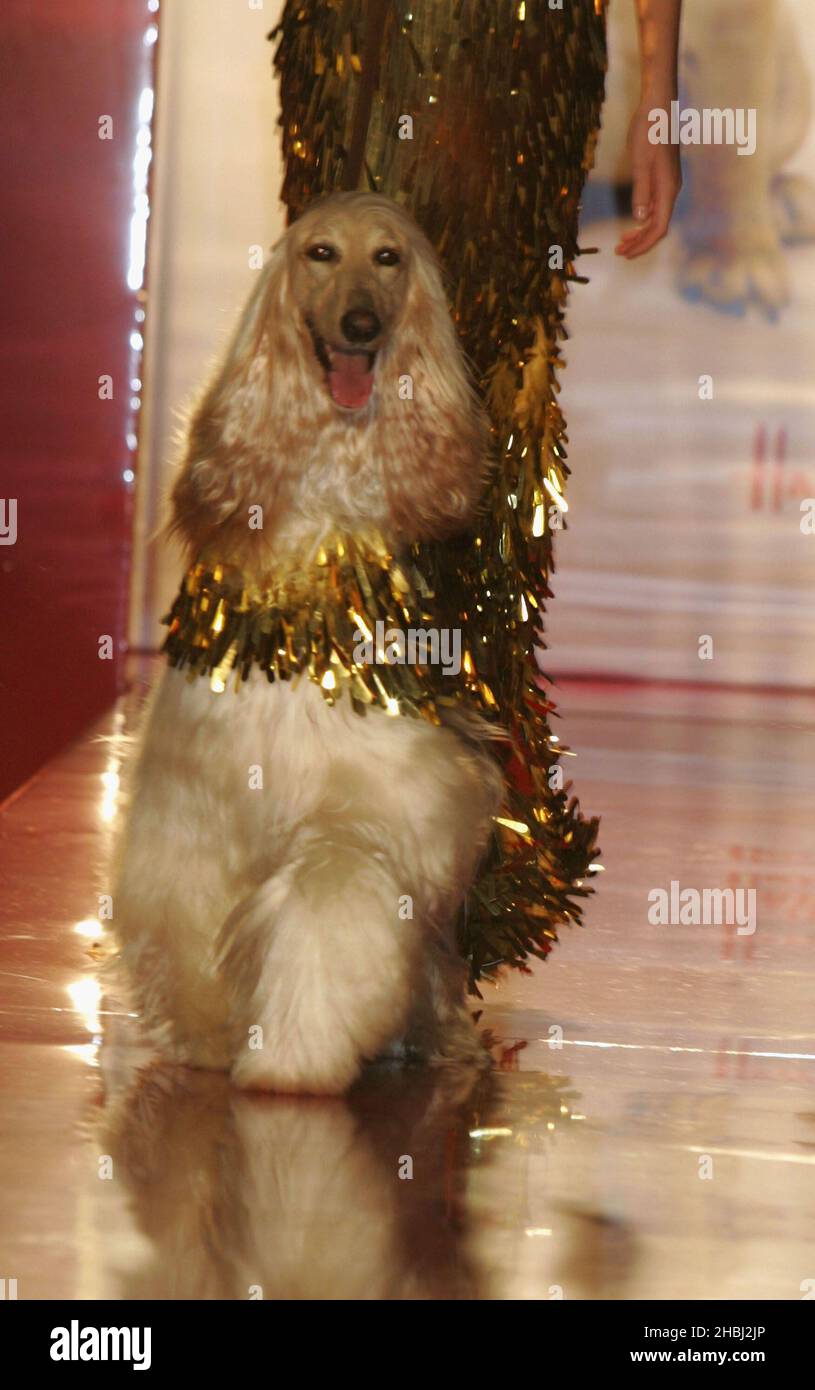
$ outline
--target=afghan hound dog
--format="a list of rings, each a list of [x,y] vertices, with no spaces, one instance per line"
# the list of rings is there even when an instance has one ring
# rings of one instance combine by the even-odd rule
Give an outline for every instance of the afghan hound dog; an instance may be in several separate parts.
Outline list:
[[[116,871],[113,917],[124,970],[147,1028],[169,1057],[191,1066],[228,1070],[239,1088],[319,1094],[344,1093],[366,1062],[386,1054],[442,1062],[486,1057],[466,1004],[467,969],[456,947],[455,923],[503,797],[499,767],[462,716],[435,721],[369,706],[363,718],[348,697],[331,702],[309,672],[281,681],[254,665],[238,688],[216,691],[202,675],[170,667],[153,695],[132,780]],[[255,593],[283,575],[305,575],[329,533],[355,538],[375,529],[394,556],[407,555],[415,542],[444,539],[472,522],[489,470],[488,429],[461,355],[433,250],[400,206],[378,195],[346,192],[314,203],[282,237],[258,278],[224,358],[192,413],[172,498],[172,525],[192,565],[209,556],[229,564]]]

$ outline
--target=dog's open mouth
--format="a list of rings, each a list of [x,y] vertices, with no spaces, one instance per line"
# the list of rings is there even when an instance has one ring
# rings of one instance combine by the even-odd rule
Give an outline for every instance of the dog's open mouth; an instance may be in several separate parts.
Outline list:
[[[330,345],[311,329],[316,355],[324,370],[329,391],[335,404],[344,409],[359,409],[365,406],[370,399],[373,387],[376,352],[363,349],[338,348]]]

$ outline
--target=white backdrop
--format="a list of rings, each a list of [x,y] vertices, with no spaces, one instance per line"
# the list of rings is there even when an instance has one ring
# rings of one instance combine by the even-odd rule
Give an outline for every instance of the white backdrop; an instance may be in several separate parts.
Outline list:
[[[159,68],[148,270],[148,305],[145,362],[145,416],[141,433],[131,615],[131,639],[136,646],[154,648],[162,636],[156,621],[172,599],[180,579],[179,558],[151,540],[160,522],[179,422],[186,405],[227,336],[257,272],[249,268],[250,248],[260,245],[266,251],[281,233],[285,221],[278,194],[283,174],[276,123],[278,108],[271,68],[273,45],[264,40],[283,8],[280,0],[164,0],[160,8]]]
[[[561,538],[548,630],[551,645],[546,664],[551,671],[764,685],[815,685],[815,537],[801,534],[800,500],[815,497],[815,239],[784,249],[792,300],[773,323],[753,307],[741,315],[686,301],[676,287],[683,242],[681,221],[653,254],[629,266],[612,255],[620,223],[610,220],[584,223],[580,244],[601,249],[579,265],[592,282],[573,291],[563,397],[570,426],[570,531]],[[632,98],[624,51],[633,45],[633,25],[623,24],[632,9],[616,0],[606,118],[599,154],[596,184],[616,160]],[[791,21],[809,85],[815,82],[815,30],[811,0],[765,0],[779,22]],[[737,57],[724,31],[705,89],[708,105],[723,105]],[[685,0],[684,50],[687,55],[697,34],[701,5],[724,16],[734,0]],[[811,126],[797,152],[784,163],[783,172],[811,174],[815,166],[815,131]],[[772,140],[776,110],[758,108],[758,138]],[[699,376],[713,377],[713,400],[699,400]],[[699,660],[699,637],[713,637],[713,659]],[[790,85],[781,60],[777,96],[783,102]],[[751,81],[746,73],[734,86],[748,96]],[[686,207],[694,195],[692,176],[685,193]],[[758,196],[748,214],[759,218]],[[748,161],[729,149],[730,161]]]

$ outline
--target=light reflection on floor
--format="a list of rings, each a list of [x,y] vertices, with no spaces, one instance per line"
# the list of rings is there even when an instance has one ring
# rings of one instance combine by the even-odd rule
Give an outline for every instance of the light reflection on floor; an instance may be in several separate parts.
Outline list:
[[[106,880],[126,722],[114,715],[25,789],[0,817],[6,873],[0,955],[0,1073],[6,1118],[0,1139],[0,1265],[22,1298],[579,1299],[800,1297],[814,1275],[815,1145],[813,974],[813,717],[802,698],[574,683],[561,691],[565,735],[580,757],[570,766],[586,808],[603,813],[603,876],[584,929],[567,936],[549,963],[488,993],[482,1022],[503,1040],[489,1077],[375,1067],[347,1101],[241,1097],[219,1076],[167,1070],[139,1052],[136,1021],[97,984],[106,933],[90,930]],[[759,925],[752,937],[724,927],[653,927],[647,921],[648,892],[673,880],[690,887],[756,887]]]

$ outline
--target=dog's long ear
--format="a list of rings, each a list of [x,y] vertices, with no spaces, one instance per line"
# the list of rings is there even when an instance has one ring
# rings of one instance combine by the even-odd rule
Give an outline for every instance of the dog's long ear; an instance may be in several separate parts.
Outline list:
[[[380,382],[381,422],[381,445],[388,464],[386,481],[394,519],[409,539],[438,538],[461,529],[472,519],[489,470],[489,435],[485,416],[469,378],[450,313],[434,252],[423,236],[416,234],[412,250],[409,289],[399,328]]]
[[[180,466],[171,494],[172,508],[170,527],[193,551],[198,551],[215,530],[231,518],[246,526],[249,517],[237,514],[256,502],[269,503],[275,492],[275,397],[287,394],[280,379],[281,366],[299,350],[297,344],[281,341],[295,334],[289,302],[290,297],[285,244],[281,241],[264,267],[240,317],[225,354],[190,416]]]

